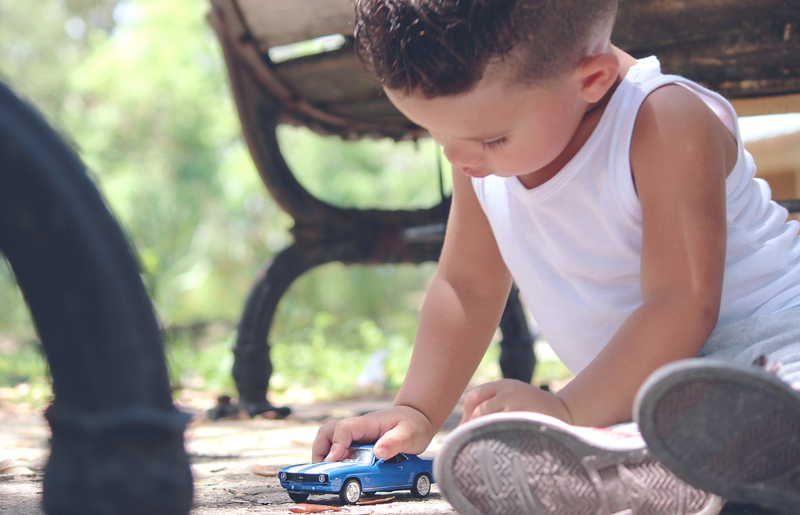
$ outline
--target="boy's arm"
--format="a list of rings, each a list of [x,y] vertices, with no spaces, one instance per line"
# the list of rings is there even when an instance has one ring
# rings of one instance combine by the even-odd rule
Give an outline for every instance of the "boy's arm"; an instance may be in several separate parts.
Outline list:
[[[412,407],[426,414],[436,429],[440,429],[449,416],[476,370],[498,326],[511,286],[511,277],[503,261],[487,219],[479,203],[469,178],[455,170],[453,174],[454,202],[438,270],[424,303],[409,371],[395,401],[395,405]]]
[[[469,178],[455,169],[453,175],[453,200],[444,245],[437,272],[424,302],[409,370],[392,409],[328,424],[321,428],[314,444],[313,453],[314,462],[322,459],[339,460],[353,440],[376,441],[375,454],[386,459],[400,452],[421,453],[448,418],[482,358],[498,325],[511,285],[511,277],[502,259],[487,219],[480,206]]]
[[[736,162],[736,142],[717,116],[693,93],[678,85],[670,85],[657,90],[646,99],[638,115],[632,143],[631,162],[637,192],[642,206],[643,230],[641,276],[643,303],[626,321],[596,359],[558,394],[570,413],[573,424],[603,426],[631,420],[632,403],[639,387],[652,372],[668,362],[697,355],[717,323],[721,298],[727,236],[725,179]]]

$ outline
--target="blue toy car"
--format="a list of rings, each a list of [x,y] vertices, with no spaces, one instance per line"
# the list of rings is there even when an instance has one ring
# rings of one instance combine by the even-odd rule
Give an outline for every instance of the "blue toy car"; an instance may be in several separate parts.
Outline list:
[[[379,491],[410,490],[413,497],[425,498],[430,492],[433,481],[432,470],[432,460],[420,458],[414,455],[401,453],[387,460],[375,458],[372,445],[361,445],[357,444],[350,447],[348,457],[338,462],[326,462],[296,465],[284,468],[279,473],[280,483],[288,492],[290,498],[296,502],[305,502],[310,494],[338,493],[343,503],[354,504],[359,500],[362,494],[371,495]]]

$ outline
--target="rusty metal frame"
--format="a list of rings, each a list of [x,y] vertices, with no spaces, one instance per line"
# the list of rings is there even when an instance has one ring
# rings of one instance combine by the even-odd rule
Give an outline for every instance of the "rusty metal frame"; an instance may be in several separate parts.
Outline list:
[[[268,403],[267,394],[272,367],[269,355],[268,337],[277,306],[282,296],[297,277],[316,266],[332,262],[356,264],[420,263],[439,260],[450,199],[445,197],[440,205],[418,210],[365,210],[337,207],[315,198],[296,180],[283,157],[277,140],[276,129],[287,110],[317,116],[316,108],[291,94],[259,53],[234,0],[213,0],[209,21],[220,39],[245,138],[265,186],[281,207],[294,218],[295,224],[291,231],[295,239],[294,243],[264,264],[248,297],[238,329],[233,374],[240,396],[238,405],[221,404],[211,416],[223,416],[244,408],[251,416],[267,412],[282,416],[289,413],[288,408],[277,408]],[[502,362],[506,376],[530,381],[534,364],[533,341],[515,288],[509,298],[509,307],[500,326],[504,334]],[[388,135],[401,139],[400,134],[418,136],[422,132],[413,126],[380,127],[375,123],[338,119],[325,114],[324,121],[338,126],[351,136]]]

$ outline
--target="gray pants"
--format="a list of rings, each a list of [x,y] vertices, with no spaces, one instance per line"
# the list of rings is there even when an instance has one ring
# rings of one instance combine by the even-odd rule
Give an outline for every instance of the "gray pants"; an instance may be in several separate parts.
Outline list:
[[[797,389],[800,385],[800,308],[793,308],[772,314],[740,321],[715,330],[699,353],[698,357],[710,357],[744,363],[751,363],[760,356],[767,356],[769,365],[780,364],[779,377]]]
[[[743,363],[750,364],[762,355],[767,357],[769,365],[779,366],[779,377],[796,389],[800,389],[800,308],[793,308],[768,315],[743,320],[714,330],[697,357],[709,357]],[[610,429],[624,433],[638,433],[637,423],[631,422],[612,426]]]

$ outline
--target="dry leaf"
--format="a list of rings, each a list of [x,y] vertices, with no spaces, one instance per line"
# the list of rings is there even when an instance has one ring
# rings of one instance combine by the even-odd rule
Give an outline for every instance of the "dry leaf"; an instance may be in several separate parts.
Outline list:
[[[256,464],[252,468],[252,473],[259,476],[268,477],[277,477],[280,470],[266,467],[265,466]]]
[[[5,474],[11,474],[17,476],[21,476],[36,475],[34,471],[26,467],[20,466],[15,466],[3,470],[2,473]]]
[[[369,505],[376,504],[387,503],[395,499],[395,496],[384,496],[380,497],[376,497],[363,499],[357,502],[358,505]]]
[[[314,504],[306,503],[301,503],[288,507],[288,510],[294,513],[321,513],[329,511],[346,511],[341,508],[333,506],[327,505]]]
[[[17,464],[11,460],[5,460],[0,463],[0,474],[7,475],[17,476],[26,475],[36,475],[31,469]]]

